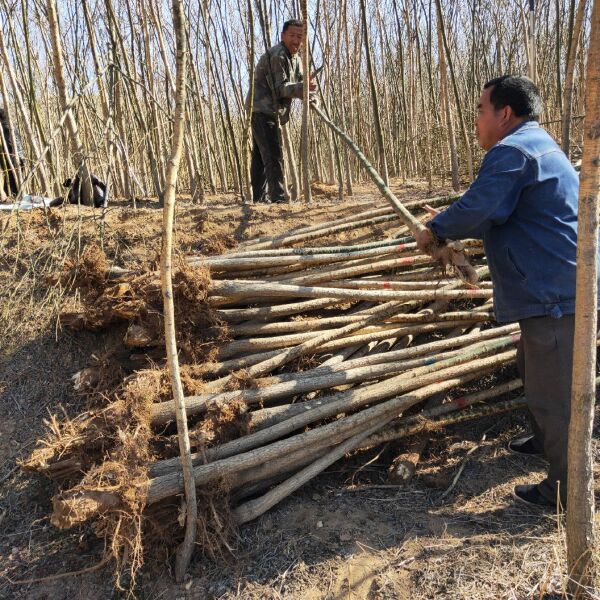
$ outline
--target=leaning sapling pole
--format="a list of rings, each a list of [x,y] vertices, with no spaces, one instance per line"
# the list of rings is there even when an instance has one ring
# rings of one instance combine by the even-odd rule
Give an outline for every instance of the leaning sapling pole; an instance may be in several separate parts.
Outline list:
[[[311,104],[313,111],[339,136],[343,139],[364,166],[382,194],[391,204],[403,223],[408,227],[415,237],[418,233],[424,229],[424,225],[415,218],[392,192],[376,170],[370,163],[357,145],[351,140],[349,136],[328,119],[318,106]],[[476,272],[467,260],[463,252],[463,246],[458,242],[450,242],[445,245],[436,248],[434,257],[444,266],[452,265],[465,280],[470,283],[475,283],[477,279]]]

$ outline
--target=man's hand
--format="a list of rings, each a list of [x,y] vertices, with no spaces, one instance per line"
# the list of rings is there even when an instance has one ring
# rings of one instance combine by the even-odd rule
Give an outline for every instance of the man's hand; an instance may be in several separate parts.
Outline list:
[[[433,256],[437,245],[436,241],[433,234],[430,229],[425,227],[419,231],[415,236],[415,240],[417,244],[417,246],[422,252]]]
[[[415,240],[419,249],[423,252],[432,256],[433,256],[435,250],[438,246],[438,243],[432,232],[429,228],[425,227],[419,231],[415,237]],[[427,204],[423,208],[433,218],[441,212]]]
[[[428,212],[431,217],[434,217],[441,213],[440,212],[440,211],[434,208],[427,204],[422,207]]]
[[[315,74],[311,74],[309,78],[309,91],[311,92],[315,92],[317,89],[317,84],[315,80],[316,75]]]

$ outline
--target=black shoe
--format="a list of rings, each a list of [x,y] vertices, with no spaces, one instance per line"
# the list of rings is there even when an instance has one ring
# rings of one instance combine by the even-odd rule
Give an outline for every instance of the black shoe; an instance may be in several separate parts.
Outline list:
[[[532,435],[516,438],[515,438],[508,443],[507,447],[510,452],[517,454],[532,456],[543,456],[543,452],[540,448],[540,444],[537,439]]]
[[[288,202],[289,201],[285,198],[277,198],[277,199],[270,200],[272,204],[287,204]]]
[[[532,507],[548,511],[552,510],[556,510],[556,502],[554,502],[545,497],[539,490],[537,485],[526,484],[528,485],[516,485],[513,491],[513,497],[517,500]],[[566,507],[562,507],[563,511]]]

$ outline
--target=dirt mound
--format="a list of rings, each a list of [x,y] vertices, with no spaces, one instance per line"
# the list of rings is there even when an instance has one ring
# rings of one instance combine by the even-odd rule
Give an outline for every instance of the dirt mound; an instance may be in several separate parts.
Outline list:
[[[311,191],[313,195],[329,199],[333,199],[338,198],[339,193],[337,184],[328,184],[323,182],[313,181],[311,184]]]

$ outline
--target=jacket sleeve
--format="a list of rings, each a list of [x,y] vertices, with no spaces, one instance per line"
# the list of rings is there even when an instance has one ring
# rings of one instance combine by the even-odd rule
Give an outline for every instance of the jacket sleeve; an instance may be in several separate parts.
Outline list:
[[[281,99],[286,98],[302,98],[302,93],[303,83],[291,83],[285,58],[277,54],[271,57],[270,66],[272,71],[273,83],[277,97]]]
[[[439,239],[453,239],[480,238],[493,226],[501,225],[506,222],[516,208],[521,192],[532,181],[532,169],[526,156],[515,147],[499,145],[493,148],[487,153],[483,161],[477,178],[461,198],[445,210],[431,220],[427,224]]]

